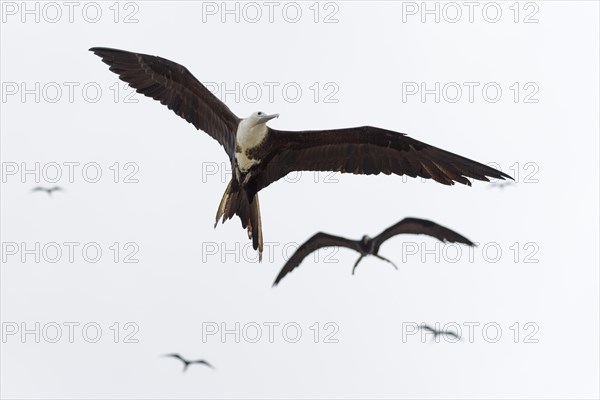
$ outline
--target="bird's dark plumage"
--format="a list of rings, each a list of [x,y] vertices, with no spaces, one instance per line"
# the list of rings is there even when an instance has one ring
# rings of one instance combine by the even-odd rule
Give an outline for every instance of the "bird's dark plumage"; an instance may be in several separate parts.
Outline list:
[[[456,232],[429,220],[414,218],[406,218],[385,230],[373,239],[375,250],[373,251],[378,252],[379,248],[385,241],[394,236],[400,234],[423,234],[434,237],[440,241],[452,243],[461,243],[470,246],[475,245],[470,240]]]
[[[172,353],[171,354],[167,354],[163,355],[166,357],[170,357],[178,359],[182,362],[184,363],[184,372],[186,371],[188,366],[191,364],[202,364],[214,369],[214,366],[213,366],[205,360],[188,360],[182,357],[180,354],[176,353]]]
[[[98,47],[89,49],[103,59],[101,60],[110,66],[110,70],[118,75],[120,79],[126,82],[139,93],[157,100],[196,127],[210,135],[222,145],[231,159],[234,157],[235,145],[235,136],[239,119],[230,109],[215,96],[182,65],[160,57],[114,49]]]
[[[437,336],[442,335],[455,337],[456,339],[461,340],[461,338],[457,333],[450,331],[446,331],[438,330],[426,324],[424,324],[419,326],[419,329],[424,330],[431,332],[434,336],[434,341]]]
[[[349,248],[361,253],[361,257],[370,254],[378,256],[378,252],[382,243],[394,236],[400,234],[423,234],[434,237],[441,241],[453,243],[457,242],[471,246],[475,245],[471,241],[458,233],[431,221],[417,218],[406,218],[387,229],[374,238],[370,239],[366,242],[363,240],[352,240],[320,232],[314,235],[300,246],[285,264],[276,278],[273,286],[275,286],[289,273],[299,266],[302,261],[311,253],[321,248],[328,247],[344,247]]]
[[[489,181],[488,177],[501,179],[512,178],[508,175],[488,166],[411,138],[405,134],[369,126],[362,127],[317,131],[280,131],[269,128],[268,139],[265,146],[257,148],[252,157],[262,160],[253,180],[248,183],[252,192],[257,192],[293,171],[334,171],[347,173],[371,175],[380,173],[402,175],[432,179],[445,185],[452,185],[456,182],[471,186],[469,178],[484,181]]]
[[[290,272],[300,265],[300,264],[308,255],[321,248],[328,247],[345,247],[361,253],[360,241],[352,240],[337,236],[332,235],[322,232],[318,232],[301,245],[288,260],[278,275],[273,285],[274,287]]]
[[[62,187],[56,186],[48,188],[38,186],[34,188],[33,187],[32,192],[36,192],[41,191],[45,192],[49,195],[56,191],[63,191]]]
[[[404,134],[372,126],[327,130],[303,131],[284,131],[268,128],[265,137],[251,148],[243,149],[236,140],[241,120],[182,65],[157,56],[101,47],[94,47],[89,50],[99,56],[120,79],[128,83],[140,93],[159,101],[180,116],[218,141],[224,148],[232,165],[233,177],[222,199],[216,218],[223,217],[223,221],[237,215],[253,242],[253,246],[261,255],[263,245],[262,228],[257,192],[294,171],[334,171],[357,174],[393,174],[432,179],[445,185],[451,185],[457,182],[470,186],[469,178],[488,182],[490,177],[499,179],[512,178],[508,175],[488,166],[408,137]],[[239,168],[236,153],[258,162],[246,168]]]

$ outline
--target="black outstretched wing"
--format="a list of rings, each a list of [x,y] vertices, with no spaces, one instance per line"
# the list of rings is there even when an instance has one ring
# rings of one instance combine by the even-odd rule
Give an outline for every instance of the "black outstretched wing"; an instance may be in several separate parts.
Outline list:
[[[445,335],[454,337],[458,340],[461,340],[461,337],[456,333],[452,331],[442,331],[444,332],[440,332]]]
[[[437,333],[437,331],[433,328],[428,325],[424,324],[419,326],[419,329],[424,330],[426,330],[432,333]]]
[[[462,243],[471,246],[475,245],[471,241],[458,233],[436,223],[428,220],[413,218],[405,218],[399,222],[384,231],[373,239],[375,248],[375,252],[377,252],[382,243],[394,236],[400,234],[425,234],[436,238],[441,241],[454,243],[455,242]]]
[[[165,354],[164,357],[170,357],[178,359],[185,363],[189,362],[183,358],[183,357],[176,353],[172,353],[170,354]]]
[[[198,129],[207,133],[219,142],[225,149],[231,160],[235,155],[235,136],[239,119],[230,109],[215,96],[183,66],[161,57],[108,48],[94,47],[89,50],[101,57],[103,62],[109,65],[111,71],[119,75],[120,79],[128,83],[140,93],[159,101]]]
[[[281,131],[269,129],[267,145],[256,151],[265,153],[254,156],[260,160],[261,173],[254,179],[253,188],[256,192],[283,177],[293,171],[338,171],[344,173],[363,174],[367,175],[383,173],[429,178],[446,185],[451,185],[457,182],[470,186],[469,178],[485,181],[489,181],[488,177],[501,179],[512,178],[508,175],[488,166],[461,156],[413,139],[404,134],[370,126],[318,131]]]
[[[190,363],[201,364],[205,365],[213,369],[214,369],[214,366],[205,360],[195,360],[190,362]]]
[[[359,251],[360,251],[359,242],[321,232],[314,235],[300,246],[285,264],[275,280],[273,286],[276,286],[283,278],[300,264],[308,255],[317,250],[324,247],[344,247]]]

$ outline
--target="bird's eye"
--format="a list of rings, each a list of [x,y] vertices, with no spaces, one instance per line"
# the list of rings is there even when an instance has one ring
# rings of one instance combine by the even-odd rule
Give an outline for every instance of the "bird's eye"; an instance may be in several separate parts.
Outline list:
[[[263,115],[263,112],[258,112],[258,115],[261,116]]]

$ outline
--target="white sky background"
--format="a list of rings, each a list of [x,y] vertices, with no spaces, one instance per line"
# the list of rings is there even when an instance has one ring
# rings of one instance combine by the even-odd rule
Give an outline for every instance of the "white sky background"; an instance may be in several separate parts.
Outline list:
[[[55,12],[47,8],[39,23],[4,3],[0,60],[2,84],[1,155],[4,174],[13,166],[71,162],[100,164],[103,176],[98,183],[87,183],[79,166],[71,184],[64,166],[59,184],[67,191],[49,196],[30,192],[34,186],[55,184],[18,174],[2,177],[2,220],[1,317],[4,335],[12,327],[63,326],[62,337],[54,344],[52,328],[36,344],[34,335],[5,335],[1,347],[1,395],[6,398],[222,398],[263,397],[410,398],[599,397],[598,123],[598,3],[590,1],[520,3],[517,24],[511,2],[499,2],[503,14],[496,24],[483,19],[481,2],[468,22],[468,8],[459,1],[463,16],[456,24],[448,7],[439,22],[403,13],[422,3],[337,2],[327,8],[321,3],[318,23],[310,3],[301,3],[302,16],[297,24],[285,21],[280,3],[270,24],[267,7],[261,2],[262,19],[255,23],[230,15],[223,24],[218,1],[216,15],[203,14],[202,2],[120,4],[117,24],[111,3],[101,3],[102,16],[97,24],[84,21],[81,2],[69,24],[67,7],[60,3],[62,20],[50,24]],[[282,115],[269,124],[278,129],[320,129],[369,124],[394,130],[484,163],[493,162],[518,179],[518,184],[501,190],[480,182],[452,187],[393,176],[332,176],[336,182],[325,184],[326,174],[304,173],[298,182],[281,180],[260,193],[265,242],[276,243],[259,265],[237,218],[213,230],[214,216],[227,181],[205,171],[228,160],[218,143],[151,99],[134,95],[135,104],[124,101],[131,90],[121,90],[117,102],[110,88],[118,79],[89,49],[93,46],[105,46],[158,55],[183,64],[202,82],[224,82],[229,89],[255,81],[264,91],[254,104],[255,91],[226,102],[239,117],[261,110]],[[434,249],[435,239],[404,235],[382,245],[381,254],[400,265],[399,271],[372,256],[363,260],[354,277],[349,272],[358,255],[342,249],[328,263],[309,258],[274,290],[270,286],[286,258],[282,247],[303,241],[319,230],[352,238],[376,234],[406,216],[431,219],[481,243],[470,256],[465,246],[454,264],[455,247],[441,246],[436,255],[406,253],[410,244]],[[460,343],[423,343],[419,334],[402,341],[403,323],[460,324],[464,340]],[[7,253],[8,242],[20,244],[79,242],[72,264],[65,252],[57,263]],[[214,335],[202,341],[203,323],[264,325],[259,343]],[[411,84],[459,83],[463,97],[452,104],[453,91],[436,102],[433,95],[403,97],[403,89]],[[56,82],[64,91],[54,104],[53,84],[37,103],[34,95],[9,94],[23,82],[30,88]],[[171,352],[211,361],[216,371],[194,365],[183,375],[178,361],[158,357]],[[135,242],[139,263],[123,263],[124,249],[115,264],[110,245]],[[104,250],[100,262],[91,263],[82,258],[81,246],[92,241]],[[291,321],[300,325],[303,337],[296,343],[287,343],[280,328]],[[80,329],[86,323],[97,323],[103,331],[98,343],[87,343]],[[503,90],[495,104],[483,98],[481,88],[490,81]],[[99,85],[103,93],[95,104],[82,95],[83,85]],[[482,335],[483,325],[499,326],[503,334],[495,344]],[[282,87],[290,82],[303,90],[297,102],[283,96]],[[123,183],[126,162],[138,165],[137,183]],[[338,325],[337,343],[323,343],[327,321]],[[123,343],[127,321],[138,326],[137,343]],[[64,322],[79,322],[71,344]],[[266,322],[277,322],[273,343],[269,343]],[[111,165],[120,162],[120,183],[114,183]],[[110,325],[120,323],[119,343],[114,343]],[[315,344],[310,326],[318,322],[322,333]],[[524,96],[537,87],[536,103],[524,103]],[[473,103],[463,82],[476,82]],[[76,82],[72,103],[64,82]],[[517,103],[510,87],[517,81],[521,91]],[[468,323],[479,323],[469,344]],[[272,99],[264,82],[277,82]],[[535,326],[537,343],[524,343]],[[133,10],[138,23],[121,22]],[[325,95],[335,90],[334,103],[325,102]],[[338,23],[322,23],[330,12]],[[522,22],[531,12],[538,23]],[[515,344],[514,323],[519,323],[519,338]],[[312,85],[321,87],[316,101]],[[494,263],[496,247],[503,253]]]

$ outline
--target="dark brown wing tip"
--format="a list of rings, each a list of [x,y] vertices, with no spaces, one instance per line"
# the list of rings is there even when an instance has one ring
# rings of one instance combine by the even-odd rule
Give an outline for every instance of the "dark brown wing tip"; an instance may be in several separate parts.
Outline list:
[[[507,174],[501,171],[489,166],[488,165],[486,170],[481,172],[486,176],[484,177],[489,177],[497,179],[506,180],[507,178],[514,181],[514,178]],[[486,179],[487,182],[490,179]]]
[[[276,278],[272,286],[272,288],[277,286],[280,281],[287,275],[293,272],[295,268],[296,268],[303,262],[304,258],[296,265],[294,265],[290,270],[286,270],[290,261],[302,247],[316,238],[321,235],[329,235],[321,231],[319,231],[312,236],[299,246],[292,255],[286,262],[282,268],[282,269]]]
[[[88,50],[92,52],[96,55],[101,56],[99,57],[104,57],[110,54],[111,53],[115,52],[115,49],[106,48],[104,47],[93,47]]]
[[[472,182],[468,178],[480,181],[486,182],[490,182],[490,178],[495,179],[499,179],[503,181],[507,179],[514,181],[514,178],[507,174],[492,168],[492,171],[487,171],[483,172],[481,176],[474,176],[464,175],[459,178],[454,178],[454,181],[450,184],[454,184],[456,182],[466,185],[470,187],[472,186]]]
[[[478,174],[471,176],[466,176],[472,179],[485,182],[491,182],[489,178],[503,180],[509,179],[514,181],[514,178],[507,174],[493,168],[489,167],[490,169],[485,171],[481,171],[480,175]],[[466,182],[458,181],[461,183],[463,183],[469,186],[472,186],[472,182],[468,179],[466,179]]]
[[[475,246],[475,243],[471,241],[465,237],[461,235],[457,234],[458,238],[459,236],[461,240],[455,240],[453,241],[457,242],[473,247]]]
[[[507,174],[503,172],[499,171],[498,172],[500,176],[496,177],[496,178],[504,180],[507,180],[504,178],[507,178],[513,181],[514,181],[514,178]]]
[[[407,217],[399,222],[420,224],[422,225],[432,227],[436,226],[445,230],[447,234],[443,241],[443,242],[447,242],[454,243],[456,242],[470,246],[475,246],[475,243],[468,239],[462,235],[448,228],[430,220],[412,217]]]
[[[447,231],[447,233],[442,241],[448,243],[459,243],[467,245],[471,247],[475,246],[475,243],[468,239],[462,235],[448,228],[442,227],[443,228]]]
[[[111,48],[103,47],[93,47],[88,50],[98,55],[106,55],[112,53],[124,53],[131,54],[131,52],[123,50]]]
[[[272,285],[272,288],[276,287],[279,283],[287,274],[291,272],[292,271],[284,271],[284,269],[286,266],[284,264],[284,266],[276,278]]]
[[[118,49],[102,47],[93,47],[88,49],[103,60],[102,61],[109,65],[118,60],[123,61],[123,57],[134,57],[139,54],[132,52]]]

